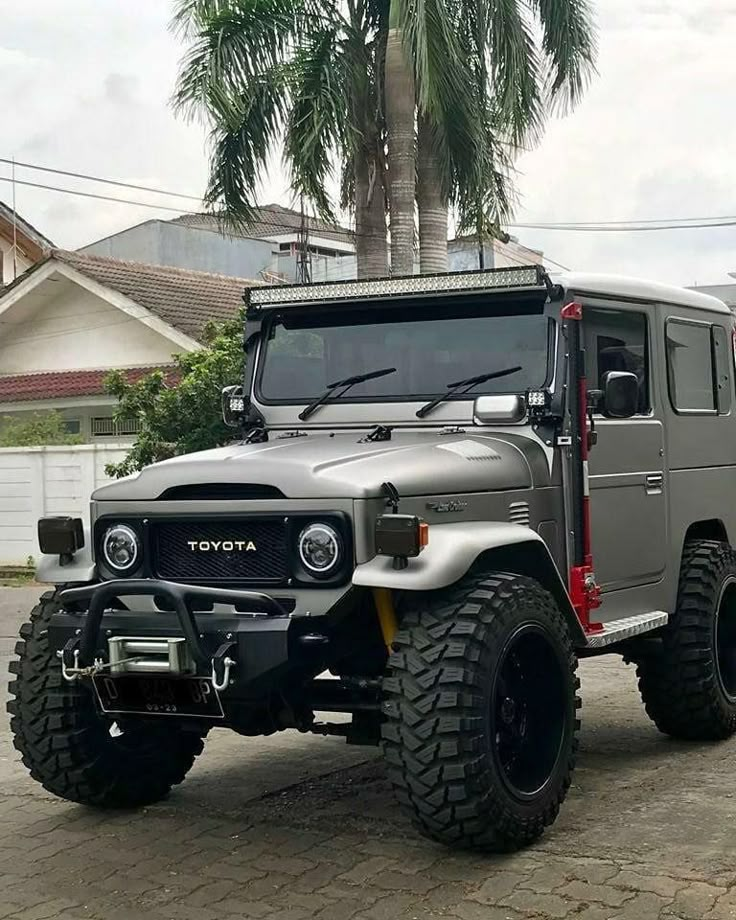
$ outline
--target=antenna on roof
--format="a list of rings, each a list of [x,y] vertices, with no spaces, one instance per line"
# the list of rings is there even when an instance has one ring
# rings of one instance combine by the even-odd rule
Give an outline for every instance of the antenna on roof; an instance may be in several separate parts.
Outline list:
[[[15,164],[15,159],[13,155],[11,166],[12,200],[13,222],[13,282],[17,277],[17,223],[16,200]],[[0,277],[0,282],[3,280]]]

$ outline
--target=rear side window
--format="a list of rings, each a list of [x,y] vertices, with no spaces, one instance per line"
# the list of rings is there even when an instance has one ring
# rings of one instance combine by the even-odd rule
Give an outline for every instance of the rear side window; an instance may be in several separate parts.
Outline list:
[[[727,354],[727,335],[723,327],[677,320],[668,320],[666,328],[666,341],[670,398],[674,409],[679,412],[726,413],[730,410],[731,394],[730,372]]]
[[[719,325],[714,325],[712,331],[713,352],[715,366],[717,406],[719,413],[726,414],[731,410],[731,358],[732,354],[731,345],[731,335],[725,328]]]

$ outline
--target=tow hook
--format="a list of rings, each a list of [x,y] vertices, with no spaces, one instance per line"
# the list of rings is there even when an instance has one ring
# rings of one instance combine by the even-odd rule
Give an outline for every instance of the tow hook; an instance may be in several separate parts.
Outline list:
[[[231,670],[236,664],[236,660],[230,655],[234,655],[237,645],[235,642],[227,641],[220,646],[212,659],[212,685],[215,690],[219,692],[226,690],[231,682]]]
[[[94,677],[99,671],[104,669],[104,662],[100,659],[96,659],[92,665],[87,667],[80,667],[79,663],[80,651],[80,638],[76,636],[68,640],[63,650],[57,651],[57,656],[61,661],[62,677],[69,682],[73,682],[82,677]]]

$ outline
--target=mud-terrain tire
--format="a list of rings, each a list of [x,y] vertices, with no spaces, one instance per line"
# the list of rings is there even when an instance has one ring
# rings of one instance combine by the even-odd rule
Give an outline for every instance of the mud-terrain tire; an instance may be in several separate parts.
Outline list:
[[[180,731],[173,725],[126,724],[122,733],[111,732],[112,722],[99,714],[89,681],[69,682],[63,678],[60,661],[49,647],[47,633],[49,619],[59,608],[56,592],[51,591],[44,594],[21,629],[16,651],[17,658],[10,663],[9,693],[14,697],[8,704],[14,743],[31,775],[51,793],[71,801],[101,808],[133,808],[151,804],[164,798],[173,786],[183,780],[203,746],[201,734]]]
[[[468,577],[452,588],[416,596],[403,618],[384,677],[384,716],[382,745],[390,779],[398,798],[422,833],[438,841],[459,848],[506,852],[531,844],[555,820],[570,785],[578,744],[579,682],[576,675],[577,661],[567,622],[550,594],[532,579],[511,574],[495,573]]]
[[[694,541],[686,544],[682,561],[676,608],[663,632],[660,649],[640,659],[637,666],[640,691],[647,713],[660,731],[672,737],[685,740],[721,740],[730,737],[736,730],[736,554],[728,544],[714,541]]]

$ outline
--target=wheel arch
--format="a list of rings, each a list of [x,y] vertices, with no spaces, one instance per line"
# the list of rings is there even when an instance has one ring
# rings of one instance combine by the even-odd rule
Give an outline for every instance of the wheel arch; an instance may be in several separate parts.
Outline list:
[[[728,531],[722,519],[715,518],[692,522],[685,532],[683,543],[683,553],[685,545],[689,542],[697,540],[699,541],[708,540],[729,543]]]
[[[377,555],[367,562],[356,566],[352,583],[357,586],[408,591],[435,591],[459,582],[472,568],[482,571],[504,571],[533,578],[552,594],[568,622],[576,645],[585,644],[584,634],[569,597],[566,587],[547,545],[538,533],[524,526],[500,522],[464,522],[431,526],[428,547],[404,569],[394,569],[392,557]]]
[[[546,545],[540,540],[533,540],[528,542],[492,548],[481,553],[475,562],[474,567],[482,571],[504,571],[534,579],[552,595],[566,619],[576,645],[585,645],[586,641],[584,631],[573,607],[566,587],[555,563]]]

